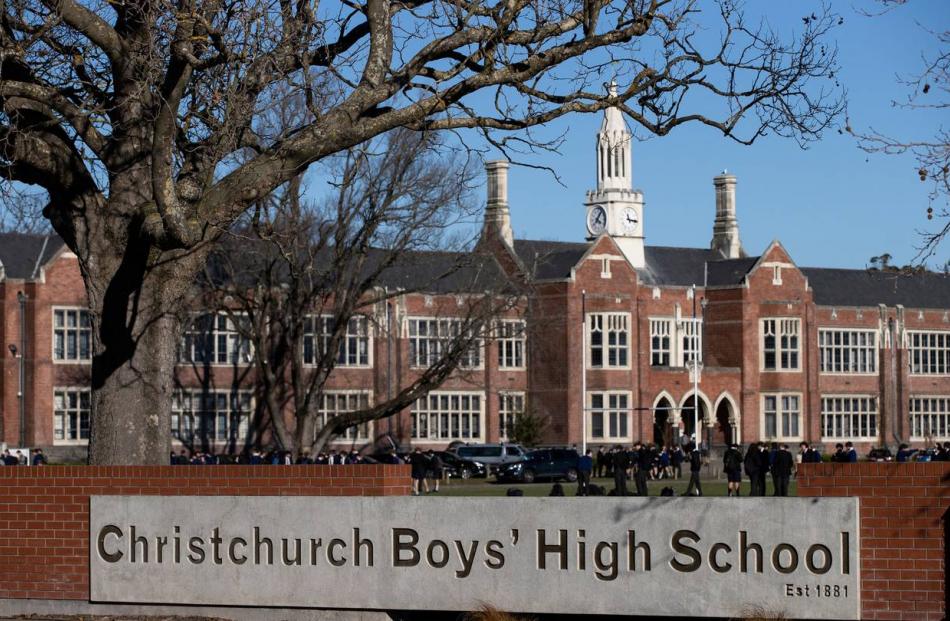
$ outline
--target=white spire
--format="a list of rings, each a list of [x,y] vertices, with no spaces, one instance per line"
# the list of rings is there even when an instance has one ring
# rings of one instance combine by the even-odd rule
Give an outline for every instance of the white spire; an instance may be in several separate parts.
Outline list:
[[[631,134],[628,130],[621,111],[617,106],[611,106],[605,110],[601,128],[597,135],[596,153],[597,161],[597,190],[614,189],[630,190],[632,186],[631,161]],[[615,80],[611,80],[608,86],[608,94],[612,97],[618,96],[618,88]]]

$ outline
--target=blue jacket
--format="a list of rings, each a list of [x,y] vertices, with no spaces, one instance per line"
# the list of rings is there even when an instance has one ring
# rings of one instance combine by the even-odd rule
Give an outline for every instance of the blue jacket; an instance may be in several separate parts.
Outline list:
[[[579,472],[592,472],[593,468],[593,460],[591,456],[588,455],[578,456],[577,468]]]

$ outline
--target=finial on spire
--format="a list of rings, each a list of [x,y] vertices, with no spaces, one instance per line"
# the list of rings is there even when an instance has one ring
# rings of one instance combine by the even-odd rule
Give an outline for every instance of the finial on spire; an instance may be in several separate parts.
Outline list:
[[[615,78],[612,78],[608,86],[608,92],[609,96],[614,97],[618,96],[618,86]]]

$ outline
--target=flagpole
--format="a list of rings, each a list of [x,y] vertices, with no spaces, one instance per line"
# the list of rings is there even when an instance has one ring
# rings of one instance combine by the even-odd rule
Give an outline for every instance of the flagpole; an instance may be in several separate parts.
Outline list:
[[[582,344],[581,398],[582,430],[581,454],[585,456],[587,445],[587,428],[586,387],[586,371],[587,349],[586,326],[586,290],[582,290],[582,303],[581,322]]]

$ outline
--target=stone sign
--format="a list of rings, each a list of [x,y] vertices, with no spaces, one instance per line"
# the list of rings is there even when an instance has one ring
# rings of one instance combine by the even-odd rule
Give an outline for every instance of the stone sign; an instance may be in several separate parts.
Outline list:
[[[737,617],[765,611],[789,618],[859,619],[858,507],[856,498],[457,498],[185,497],[91,497],[90,526],[91,601],[256,606],[426,610],[472,610],[484,602],[510,612]]]

